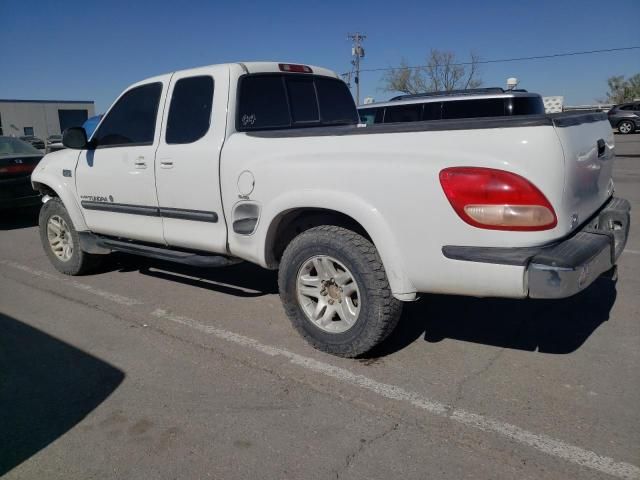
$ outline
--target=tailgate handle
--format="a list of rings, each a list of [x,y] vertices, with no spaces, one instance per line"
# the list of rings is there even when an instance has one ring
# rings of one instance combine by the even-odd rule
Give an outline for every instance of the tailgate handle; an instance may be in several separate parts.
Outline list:
[[[606,145],[604,140],[603,139],[599,139],[597,142],[598,159],[599,158],[603,156],[604,156],[606,149]]]

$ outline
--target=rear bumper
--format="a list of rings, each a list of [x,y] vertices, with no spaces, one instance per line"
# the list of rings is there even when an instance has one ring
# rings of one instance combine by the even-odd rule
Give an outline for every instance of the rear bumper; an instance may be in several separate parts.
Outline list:
[[[609,270],[615,265],[627,242],[630,223],[630,205],[628,201],[614,197],[584,228],[572,237],[544,250],[532,258],[527,269],[529,297],[534,298],[564,298],[575,294],[584,289],[603,273]]]
[[[530,298],[563,298],[571,296],[585,289],[596,279],[615,265],[627,242],[630,222],[630,205],[628,201],[618,198],[612,198],[583,228],[568,238],[550,246],[517,248],[458,247],[446,246],[442,250],[446,257],[459,260],[507,265],[525,266],[525,290]]]

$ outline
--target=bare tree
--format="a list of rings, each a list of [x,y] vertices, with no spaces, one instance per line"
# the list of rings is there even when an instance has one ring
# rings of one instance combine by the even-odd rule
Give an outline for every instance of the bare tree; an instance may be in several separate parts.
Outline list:
[[[483,83],[479,77],[479,56],[473,52],[470,54],[471,58],[469,62],[457,62],[454,52],[431,49],[426,66],[410,68],[405,58],[401,60],[400,67],[387,71],[383,78],[383,90],[413,94],[434,91],[448,91],[458,89],[477,88]]]
[[[630,101],[640,97],[640,72],[627,79],[623,75],[611,76],[607,81],[609,89],[605,101],[608,103],[618,104]]]

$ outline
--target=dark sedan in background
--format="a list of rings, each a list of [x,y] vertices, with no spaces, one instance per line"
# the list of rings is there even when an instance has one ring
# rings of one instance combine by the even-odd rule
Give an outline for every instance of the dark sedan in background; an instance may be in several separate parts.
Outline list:
[[[611,126],[616,129],[622,134],[629,134],[634,132],[640,128],[640,102],[633,102],[614,106],[608,113],[608,116]]]
[[[45,148],[45,142],[41,139],[32,135],[28,135],[26,136],[21,136],[20,139],[21,140],[28,143],[34,147],[34,148],[39,149],[41,150]]]
[[[0,210],[37,205],[40,201],[40,195],[32,189],[30,178],[31,174],[44,154],[28,143],[13,137],[0,136]]]

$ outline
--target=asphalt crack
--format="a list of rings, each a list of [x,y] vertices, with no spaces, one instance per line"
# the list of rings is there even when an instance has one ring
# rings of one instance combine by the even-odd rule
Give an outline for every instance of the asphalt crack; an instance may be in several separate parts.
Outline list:
[[[466,376],[457,384],[455,396],[449,407],[449,415],[450,417],[457,408],[458,403],[463,399],[465,387],[473,380],[479,378],[492,368],[497,361],[503,354],[506,350],[506,348],[501,348],[496,354],[491,357],[484,367],[471,374]]]
[[[372,445],[399,429],[400,423],[394,423],[391,427],[384,430],[384,431],[377,435],[368,439],[361,439],[357,449],[353,452],[347,455],[346,457],[344,466],[335,472],[335,476],[336,480],[339,480],[344,473],[352,466],[356,458]]]

